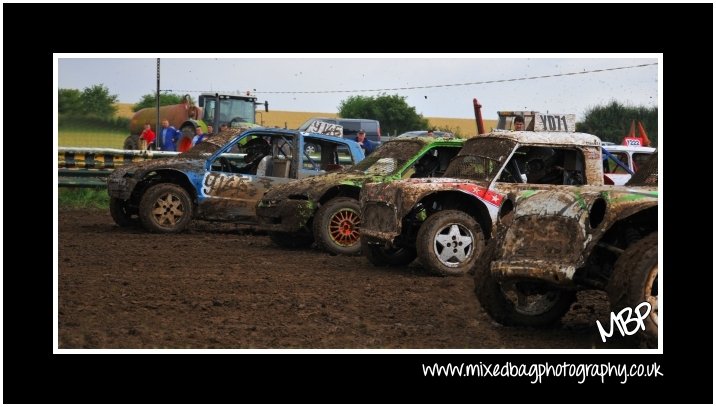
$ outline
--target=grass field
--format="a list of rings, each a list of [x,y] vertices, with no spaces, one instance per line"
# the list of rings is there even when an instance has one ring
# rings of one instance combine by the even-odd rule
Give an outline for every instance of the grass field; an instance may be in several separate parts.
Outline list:
[[[92,208],[109,209],[109,196],[106,189],[80,188],[60,187],[58,190],[58,203],[60,207],[67,208]]]
[[[85,147],[108,148],[123,148],[124,141],[129,134],[129,131],[120,131],[101,129],[59,129],[58,136],[58,145],[62,147]]]

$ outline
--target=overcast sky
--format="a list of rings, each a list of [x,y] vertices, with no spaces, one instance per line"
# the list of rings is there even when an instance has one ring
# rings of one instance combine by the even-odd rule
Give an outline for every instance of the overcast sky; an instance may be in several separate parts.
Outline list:
[[[425,116],[473,118],[472,98],[477,98],[483,106],[483,117],[495,119],[497,110],[531,110],[558,113],[575,113],[580,121],[588,108],[615,100],[623,104],[658,106],[659,84],[659,55],[589,55],[576,58],[559,55],[523,55],[515,56],[467,54],[463,55],[392,55],[388,57],[351,55],[339,58],[333,55],[274,55],[269,58],[259,54],[244,58],[240,55],[194,55],[190,58],[176,58],[171,55],[103,55],[101,59],[93,55],[57,54],[57,84],[59,88],[81,89],[96,84],[103,84],[124,103],[136,103],[142,95],[156,92],[156,58],[161,57],[161,89],[194,96],[206,91],[235,93],[250,90],[263,101],[268,99],[270,110],[336,112],[340,101],[352,95],[374,96],[381,92],[406,96],[407,103]],[[492,82],[551,75],[564,75],[543,78],[501,82]],[[597,72],[587,72],[622,67],[630,68]],[[275,93],[271,92],[327,92],[323,93]],[[416,89],[393,89],[391,88],[428,87]]]

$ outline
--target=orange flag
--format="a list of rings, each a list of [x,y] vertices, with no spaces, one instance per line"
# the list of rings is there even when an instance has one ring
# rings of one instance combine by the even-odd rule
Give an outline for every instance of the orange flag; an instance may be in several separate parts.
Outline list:
[[[639,123],[638,121],[639,134],[639,138],[643,139],[642,140],[642,146],[647,146],[647,148],[651,144],[647,134],[643,127],[641,120]]]

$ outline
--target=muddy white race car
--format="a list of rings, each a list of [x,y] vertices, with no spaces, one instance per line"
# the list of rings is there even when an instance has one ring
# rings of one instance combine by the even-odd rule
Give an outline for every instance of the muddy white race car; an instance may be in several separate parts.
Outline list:
[[[614,311],[648,302],[652,310],[645,321],[647,337],[654,340],[658,326],[657,243],[658,190],[655,186],[628,187],[604,185],[601,141],[594,135],[574,132],[573,122],[563,114],[544,121],[545,115],[533,116],[532,131],[494,131],[469,139],[447,169],[443,178],[406,180],[389,183],[365,184],[361,196],[361,209],[363,216],[361,241],[363,252],[375,265],[406,264],[413,260],[406,252],[416,254],[426,268],[439,275],[462,274],[474,270],[477,294],[485,310],[498,322],[509,325],[541,326],[558,321],[575,301],[577,289],[607,289]],[[561,131],[550,130],[549,122],[560,123]]]

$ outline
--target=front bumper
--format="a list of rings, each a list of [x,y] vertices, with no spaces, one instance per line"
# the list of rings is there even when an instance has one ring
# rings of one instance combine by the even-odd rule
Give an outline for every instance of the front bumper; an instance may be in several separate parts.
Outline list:
[[[124,200],[128,200],[138,181],[132,178],[124,177],[110,176],[107,181],[108,195],[113,198],[116,198]]]
[[[491,273],[498,281],[517,280],[526,280],[539,281],[558,286],[570,287],[575,285],[573,279],[576,270],[574,265],[539,260],[531,261],[511,261],[501,260],[491,262]]]
[[[278,232],[294,233],[307,230],[307,225],[313,217],[317,206],[312,200],[298,200],[290,199],[278,201],[264,199],[259,202],[256,209],[258,220],[258,228],[265,231]]]
[[[396,208],[383,202],[375,201],[368,201],[361,209],[362,214],[361,227],[361,235],[367,237],[370,242],[378,242],[387,243],[391,245],[396,237],[400,235],[401,231],[401,223],[398,218]]]

